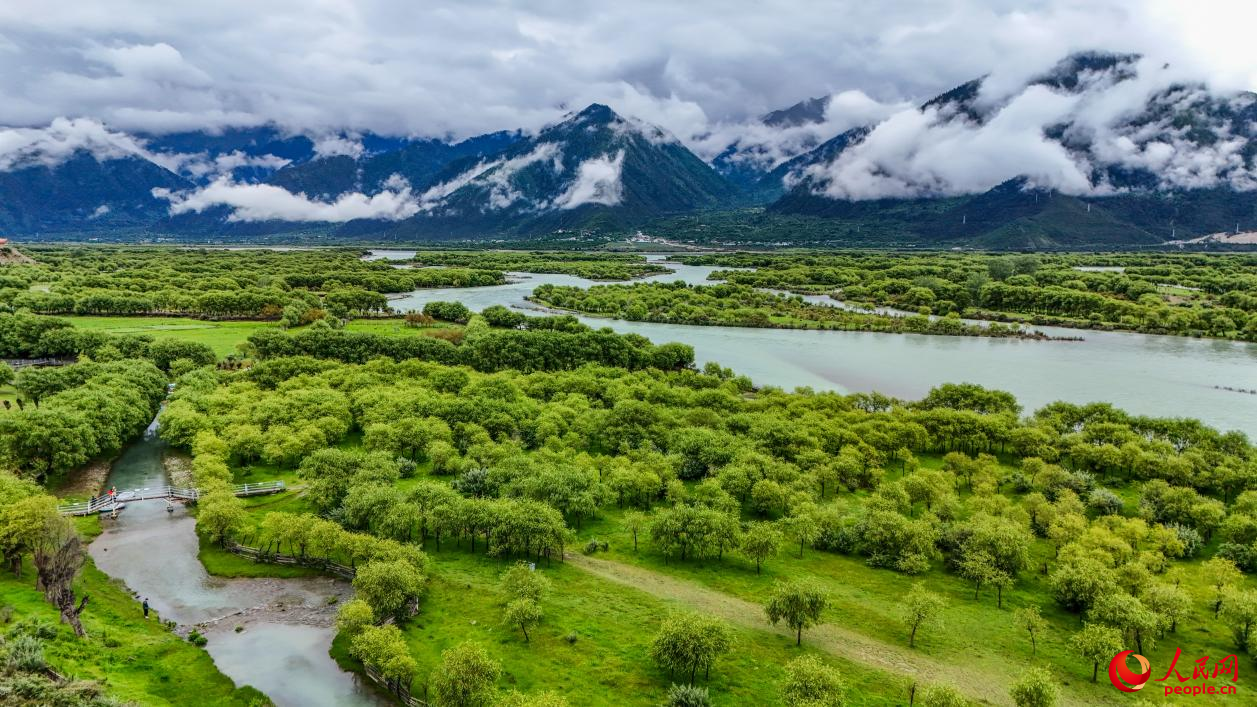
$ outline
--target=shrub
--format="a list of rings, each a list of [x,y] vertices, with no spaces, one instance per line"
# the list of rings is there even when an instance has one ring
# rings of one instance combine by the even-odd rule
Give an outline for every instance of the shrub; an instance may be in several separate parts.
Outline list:
[[[668,707],[710,707],[711,703],[707,687],[673,684],[668,691]]]
[[[208,642],[207,638],[197,630],[192,630],[188,636],[188,641],[194,645],[200,647],[204,647]]]

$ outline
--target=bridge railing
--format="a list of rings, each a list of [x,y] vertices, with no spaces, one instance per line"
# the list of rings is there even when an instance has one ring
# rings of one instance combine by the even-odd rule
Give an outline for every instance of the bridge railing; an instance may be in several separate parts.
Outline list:
[[[78,516],[89,515],[103,511],[109,511],[130,502],[158,499],[178,499],[188,501],[198,501],[201,494],[199,489],[166,485],[119,492],[116,497],[105,494],[92,500],[62,504],[57,508],[62,515]],[[283,481],[256,482],[232,486],[233,494],[239,497],[278,493],[287,489]]]

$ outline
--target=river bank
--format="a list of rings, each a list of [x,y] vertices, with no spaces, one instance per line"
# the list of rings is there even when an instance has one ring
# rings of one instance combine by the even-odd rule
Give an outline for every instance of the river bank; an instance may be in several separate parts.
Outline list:
[[[99,570],[123,582],[137,597],[146,597],[161,619],[177,623],[176,634],[185,636],[195,629],[209,640],[205,647],[218,669],[238,684],[249,684],[266,694],[277,705],[326,705],[375,706],[388,704],[362,677],[343,671],[328,654],[335,632],[335,608],[353,594],[349,583],[325,576],[225,578],[211,575],[200,560],[201,541],[195,530],[195,519],[181,503],[168,513],[163,502],[132,502],[116,519],[100,518],[101,531],[87,549]],[[152,487],[166,484],[166,446],[156,435],[155,422],[142,438],[127,448],[114,464],[107,483],[120,489]]]

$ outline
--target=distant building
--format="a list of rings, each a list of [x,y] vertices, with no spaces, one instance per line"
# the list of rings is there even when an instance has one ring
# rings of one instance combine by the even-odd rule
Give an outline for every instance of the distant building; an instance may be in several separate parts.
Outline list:
[[[0,238],[0,246],[2,246],[7,245],[9,241],[8,240],[7,238]]]

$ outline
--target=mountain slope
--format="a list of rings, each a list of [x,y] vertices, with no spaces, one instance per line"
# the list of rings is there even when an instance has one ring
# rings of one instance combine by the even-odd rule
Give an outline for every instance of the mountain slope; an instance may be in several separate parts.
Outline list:
[[[519,139],[519,133],[504,131],[475,137],[456,143],[432,139],[422,139],[405,142],[395,148],[358,157],[339,155],[317,158],[279,170],[265,181],[296,193],[305,193],[312,197],[329,200],[348,192],[377,193],[391,176],[397,173],[416,189],[426,189],[445,167],[459,160],[480,158],[500,152]]]
[[[571,228],[626,228],[656,216],[719,206],[737,199],[737,190],[679,142],[659,128],[619,116],[607,106],[596,103],[489,158],[452,164],[436,177],[425,194],[422,213],[387,230],[394,234],[451,234],[506,233],[527,235]]]
[[[878,126],[848,132],[787,163],[764,179],[783,179],[791,190],[770,206],[773,213],[850,220],[878,219],[890,214],[922,242],[946,242],[958,239],[982,245],[1016,247],[1148,244],[1231,229],[1257,220],[1257,95],[1212,93],[1204,84],[1186,82],[1132,55],[1091,52],[1075,54],[1006,96],[984,94],[986,78],[969,81],[922,104],[915,115],[895,115],[893,128]],[[951,168],[951,164],[973,164],[973,169]]]
[[[153,197],[150,191],[155,188],[181,189],[192,186],[187,180],[145,159],[134,157],[100,160],[85,151],[80,151],[56,166],[34,165],[0,173],[0,235],[76,231],[96,231],[108,229],[145,227],[164,214],[167,204]]]

